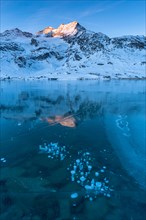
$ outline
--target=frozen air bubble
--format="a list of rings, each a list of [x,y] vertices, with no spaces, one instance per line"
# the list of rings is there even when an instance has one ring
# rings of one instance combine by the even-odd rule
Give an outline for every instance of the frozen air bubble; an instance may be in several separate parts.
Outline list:
[[[91,186],[89,185],[85,185],[85,189],[88,190],[92,190]]]
[[[78,193],[73,193],[72,195],[71,193],[71,198],[74,199],[78,197]]]
[[[91,165],[88,165],[88,170],[91,171],[92,167]]]
[[[80,160],[78,158],[76,161],[77,165],[81,164],[80,163]]]
[[[98,177],[99,176],[99,172],[95,172],[95,176]]]
[[[111,197],[110,194],[106,194],[107,197]]]
[[[83,176],[81,177],[80,178],[81,182],[83,182],[87,179]]]
[[[96,182],[96,186],[97,188],[101,188],[102,184],[101,182]]]
[[[2,161],[6,159],[5,158],[1,158],[0,160]]]
[[[101,173],[105,172],[104,169],[101,169],[100,171]]]
[[[91,201],[93,201],[93,198],[91,197],[88,199]]]
[[[74,175],[75,173],[74,169],[73,171],[72,169],[71,174]]]

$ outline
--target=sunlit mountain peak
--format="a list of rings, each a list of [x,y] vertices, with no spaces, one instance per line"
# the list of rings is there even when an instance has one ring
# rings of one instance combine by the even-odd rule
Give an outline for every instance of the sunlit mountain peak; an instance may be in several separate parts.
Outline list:
[[[38,32],[37,31],[37,35],[41,35],[42,34],[46,35],[50,34],[53,37],[62,37],[66,36],[73,35],[77,34],[79,31],[84,30],[86,29],[80,25],[77,21],[72,21],[74,22],[71,22],[67,24],[63,24],[63,23],[57,28],[56,29],[51,27],[50,26]]]

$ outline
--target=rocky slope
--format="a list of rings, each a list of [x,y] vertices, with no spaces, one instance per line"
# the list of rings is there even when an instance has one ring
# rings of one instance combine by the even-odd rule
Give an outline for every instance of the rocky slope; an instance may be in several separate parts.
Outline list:
[[[8,30],[0,34],[1,44],[0,42],[1,58],[1,78],[10,78],[14,77],[21,78],[42,78],[44,77],[56,79],[73,79],[96,78],[110,79],[113,78],[145,78],[146,52],[145,54],[146,44],[146,36],[127,36],[111,38],[104,34],[99,32],[99,33],[88,31],[77,22],[72,22],[68,24],[62,24],[56,29],[52,27],[48,27],[34,34],[22,31],[18,29]]]

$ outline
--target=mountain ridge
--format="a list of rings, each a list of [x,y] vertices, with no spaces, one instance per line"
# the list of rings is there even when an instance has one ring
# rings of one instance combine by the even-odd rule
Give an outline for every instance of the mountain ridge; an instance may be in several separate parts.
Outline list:
[[[87,29],[81,25],[80,24],[78,21],[74,21],[66,24],[63,23],[56,28],[55,28],[51,26],[49,26],[35,33],[32,33],[28,31],[23,31],[18,28],[14,28],[9,30],[6,30],[0,33],[0,37],[4,36],[8,33],[12,33],[18,31],[16,32],[20,32],[28,34],[28,38],[30,35],[30,37],[39,35],[43,34],[46,35],[51,32],[51,30],[59,31],[59,30],[63,29],[63,27],[67,28],[72,27],[75,29],[77,26],[81,28],[82,30],[86,30],[87,32]],[[142,37],[146,37],[145,35],[121,35],[123,36],[109,37],[112,38],[125,38],[136,37],[138,36],[144,38]],[[88,30],[89,32],[94,33],[100,33],[100,34],[108,36],[109,35],[103,34],[103,33],[99,31],[99,32],[90,31]]]
[[[111,38],[100,32],[97,33],[87,30],[76,21],[66,24],[61,24],[57,29],[50,26],[34,34],[23,31],[17,28],[11,30],[7,30],[0,34],[1,42],[0,46],[2,61],[1,76],[3,77],[11,76],[28,78],[29,76],[34,77],[42,76],[43,77],[54,77],[59,79],[72,78],[103,78],[107,79],[114,78],[145,78],[145,69],[146,59],[145,55],[146,43],[146,36],[131,35]]]

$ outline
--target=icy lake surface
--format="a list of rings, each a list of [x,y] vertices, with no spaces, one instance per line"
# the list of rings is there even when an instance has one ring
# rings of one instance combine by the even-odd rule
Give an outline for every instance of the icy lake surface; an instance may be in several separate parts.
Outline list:
[[[146,120],[145,116],[146,104],[146,81],[136,81],[138,80],[100,81],[21,81],[5,81],[1,82],[1,103],[0,107],[1,111],[0,124],[1,128],[0,151],[0,164],[1,168],[0,177],[0,219],[23,220],[51,220],[55,219],[66,220],[70,219],[113,220],[144,220],[146,217],[146,145]]]

